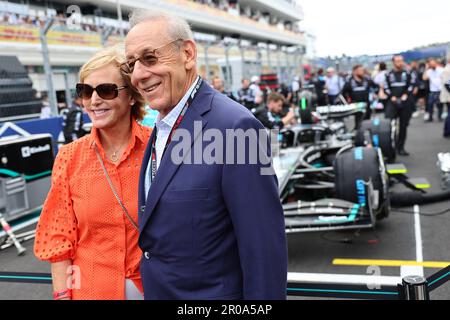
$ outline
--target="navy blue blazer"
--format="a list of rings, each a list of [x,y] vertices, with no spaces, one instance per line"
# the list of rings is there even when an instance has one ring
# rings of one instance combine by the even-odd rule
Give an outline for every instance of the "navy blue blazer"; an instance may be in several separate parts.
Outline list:
[[[278,193],[276,175],[261,175],[262,163],[254,164],[176,164],[171,160],[171,153],[177,142],[171,141],[159,167],[145,202],[144,187],[145,174],[150,156],[150,142],[145,154],[140,174],[139,191],[139,245],[143,252],[141,270],[145,299],[285,299],[287,280],[287,245],[283,212]],[[194,135],[194,122],[200,121],[203,130],[217,129],[225,136],[226,129],[263,129],[262,124],[244,107],[213,89],[204,82],[187,112],[179,128],[184,128]],[[210,142],[205,141],[198,145],[203,152]],[[194,144],[189,143],[193,158]],[[225,145],[223,153],[230,152]],[[201,136],[197,132],[195,139]]]

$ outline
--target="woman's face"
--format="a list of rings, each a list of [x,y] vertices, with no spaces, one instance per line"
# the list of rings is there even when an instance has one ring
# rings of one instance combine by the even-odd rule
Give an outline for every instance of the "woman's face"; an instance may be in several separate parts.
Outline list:
[[[131,112],[131,108],[135,101],[128,93],[127,89],[118,90],[118,95],[115,99],[108,100],[101,98],[96,91],[93,92],[91,98],[83,98],[83,104],[95,128],[100,129],[108,129],[113,128],[120,124],[121,122],[130,120]],[[85,78],[83,83],[95,88],[101,84],[109,83],[116,84],[118,88],[125,86],[126,84],[122,78],[120,72],[117,67],[111,64],[93,71]]]

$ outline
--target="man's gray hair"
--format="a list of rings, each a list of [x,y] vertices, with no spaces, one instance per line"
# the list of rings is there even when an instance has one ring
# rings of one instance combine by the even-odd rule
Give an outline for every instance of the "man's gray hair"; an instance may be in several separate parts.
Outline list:
[[[150,21],[155,21],[162,20],[167,22],[168,27],[167,34],[171,39],[194,40],[192,31],[187,21],[182,18],[172,14],[157,10],[152,10],[134,9],[129,16],[129,20],[130,28],[132,28],[138,24],[143,22]]]

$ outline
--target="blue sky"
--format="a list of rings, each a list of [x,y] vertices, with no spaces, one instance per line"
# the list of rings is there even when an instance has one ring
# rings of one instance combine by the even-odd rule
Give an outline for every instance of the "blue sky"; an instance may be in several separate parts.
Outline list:
[[[301,25],[305,29],[316,36],[316,51],[319,56],[332,56],[344,54],[349,55],[369,54],[369,55],[399,52],[430,43],[450,41],[450,0],[320,0],[297,0],[303,7],[305,18]]]

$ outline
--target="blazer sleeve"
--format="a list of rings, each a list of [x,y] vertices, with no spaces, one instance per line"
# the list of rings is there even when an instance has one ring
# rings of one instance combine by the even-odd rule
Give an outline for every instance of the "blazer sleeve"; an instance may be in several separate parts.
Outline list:
[[[73,260],[75,253],[75,248],[77,241],[77,225],[76,218],[74,213],[70,194],[69,181],[67,170],[67,165],[69,161],[67,153],[63,152],[65,147],[61,147],[53,165],[51,189],[48,194],[42,210],[36,232],[34,251],[36,257],[41,260],[53,263],[65,260]]]
[[[278,193],[277,180],[275,174],[269,175],[260,169],[271,166],[266,165],[268,158],[258,157],[257,164],[249,164],[249,147],[248,142],[245,147],[246,155],[246,164],[224,164],[222,175],[222,193],[231,218],[237,240],[243,276],[243,299],[286,299],[287,273],[287,245],[283,212]],[[260,122],[253,118],[248,117],[235,122],[235,129],[252,129],[258,132],[266,132]],[[270,151],[267,133],[266,139],[258,146],[264,150]],[[235,163],[236,163],[237,146],[234,146]]]

